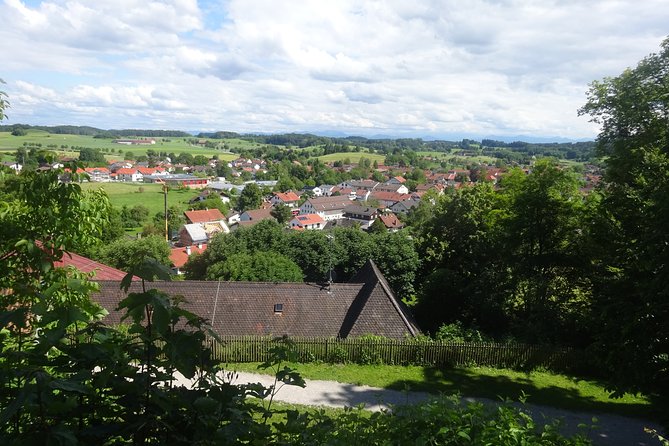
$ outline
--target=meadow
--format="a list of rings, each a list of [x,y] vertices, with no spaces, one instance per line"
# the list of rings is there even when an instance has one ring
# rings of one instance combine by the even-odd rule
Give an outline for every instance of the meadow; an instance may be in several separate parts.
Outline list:
[[[375,161],[382,165],[385,159],[385,155],[380,154],[376,154],[361,152],[342,152],[340,153],[335,153],[324,155],[318,157],[319,160],[325,163],[339,161],[343,161],[348,158],[352,163],[359,163],[360,158],[364,158],[369,159],[372,163]]]
[[[66,149],[74,147],[86,147],[102,150],[109,159],[122,159],[124,154],[129,151],[136,155],[146,155],[148,149],[156,151],[178,154],[184,152],[194,155],[203,155],[209,157],[216,155],[223,160],[232,160],[239,156],[226,150],[245,150],[260,147],[261,144],[238,139],[220,140],[209,140],[219,144],[222,149],[213,149],[191,144],[187,138],[154,138],[157,144],[151,145],[125,145],[114,143],[112,139],[95,138],[92,136],[64,134],[53,134],[43,131],[30,129],[25,136],[14,136],[9,132],[0,132],[0,153],[4,153],[5,157],[26,144],[30,145],[41,144],[42,148],[52,150],[63,156],[71,156],[77,153]],[[49,149],[50,145],[55,147]]]
[[[164,212],[164,195],[161,185],[157,184],[123,182],[115,183],[101,183],[91,182],[81,184],[83,191],[92,190],[103,189],[108,195],[112,205],[116,208],[120,209],[124,206],[131,208],[139,204],[147,207],[151,217],[158,213]],[[188,201],[199,194],[198,190],[180,189],[171,189],[168,193],[168,207],[175,206],[182,210],[188,210]]]

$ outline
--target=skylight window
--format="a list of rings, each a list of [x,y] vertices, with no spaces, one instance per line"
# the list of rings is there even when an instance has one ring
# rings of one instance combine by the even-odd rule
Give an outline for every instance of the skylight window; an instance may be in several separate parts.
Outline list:
[[[279,314],[283,312],[283,305],[282,303],[278,303],[274,305],[274,314],[279,313]]]

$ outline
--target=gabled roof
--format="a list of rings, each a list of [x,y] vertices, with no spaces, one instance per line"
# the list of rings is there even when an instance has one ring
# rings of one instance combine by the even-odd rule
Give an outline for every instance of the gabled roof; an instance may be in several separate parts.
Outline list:
[[[77,254],[66,252],[59,261],[54,262],[54,266],[61,268],[71,266],[82,272],[86,273],[95,272],[94,280],[121,280],[128,274],[125,272],[114,268]],[[133,280],[140,280],[136,277],[133,277]]]
[[[183,230],[187,232],[189,236],[193,243],[203,243],[208,240],[208,236],[204,228],[199,224],[187,224],[183,226]]]
[[[115,172],[116,174],[127,175],[133,175],[137,173],[138,171],[137,169],[133,168],[128,168],[122,167]]]
[[[334,283],[329,286],[311,283],[273,283],[198,281],[147,282],[145,287],[159,289],[173,296],[182,296],[185,300],[184,308],[206,318],[211,324],[214,331],[220,335],[263,335],[303,337],[341,337],[374,334],[399,339],[420,333],[402,302],[398,302],[377,267],[370,261],[350,283]],[[91,296],[110,312],[104,322],[112,324],[120,322],[121,314],[115,310],[126,294],[120,290],[118,281],[100,281],[101,291]],[[141,292],[141,285],[132,285],[129,292]],[[276,304],[281,304],[281,311],[276,311]]]
[[[400,229],[404,227],[404,225],[398,218],[395,214],[391,213],[386,213],[388,214],[383,214],[379,215],[379,218],[385,226],[389,229]]]
[[[283,193],[279,192],[275,192],[274,195],[276,198],[285,203],[295,202],[299,201],[299,197],[296,193],[292,191],[290,191]]]
[[[251,226],[263,220],[268,219],[273,219],[275,218],[271,215],[272,207],[258,209],[248,210],[244,212],[240,215],[240,220],[238,223],[239,226]]]
[[[408,194],[401,194],[396,192],[380,191],[373,191],[370,198],[374,199],[392,202],[397,202],[402,201],[409,198],[411,196]]]
[[[374,207],[357,205],[358,204],[352,204],[347,206],[344,210],[345,214],[351,214],[365,216],[370,217],[374,215],[378,214],[378,209]]]
[[[217,209],[209,209],[207,210],[197,210],[185,211],[184,214],[189,222],[194,223],[204,223],[216,221],[225,220],[225,216]]]
[[[327,197],[316,197],[308,199],[307,202],[311,204],[316,211],[325,211],[330,210],[343,209],[347,206],[351,204],[351,200],[346,196],[329,196]]]
[[[189,259],[190,255],[195,254],[199,254],[203,252],[207,248],[207,244],[202,244],[201,247],[195,245],[188,247],[183,247],[171,248],[170,259],[175,268],[179,268],[183,267]],[[190,250],[192,254],[188,254],[188,250]]]

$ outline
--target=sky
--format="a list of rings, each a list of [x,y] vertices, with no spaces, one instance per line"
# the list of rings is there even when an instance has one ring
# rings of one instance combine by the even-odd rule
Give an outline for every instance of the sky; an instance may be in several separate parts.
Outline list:
[[[0,0],[0,77],[11,104],[5,124],[58,125],[85,125],[106,129],[158,129],[252,133],[310,132],[319,134],[459,139],[464,137],[514,139],[519,136],[557,140],[594,140],[599,127],[576,112],[585,102],[590,82],[619,74],[657,50],[669,33],[669,5],[666,0],[384,0],[162,0],[56,0],[42,1]]]

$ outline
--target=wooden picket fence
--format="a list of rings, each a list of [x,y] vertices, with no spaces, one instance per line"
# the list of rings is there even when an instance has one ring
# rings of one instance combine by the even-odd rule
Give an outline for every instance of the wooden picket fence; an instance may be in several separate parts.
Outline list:
[[[291,338],[300,362],[309,362],[318,361],[334,363],[383,364],[408,365],[454,366],[467,366],[474,365],[507,368],[533,369],[538,367],[556,371],[568,371],[576,366],[580,356],[579,352],[569,348],[512,343],[466,343],[438,341],[353,338],[340,339],[335,338]],[[221,342],[209,341],[214,358],[222,362],[261,362],[267,360],[269,349],[278,344],[277,340],[270,337],[248,336],[223,336]]]

